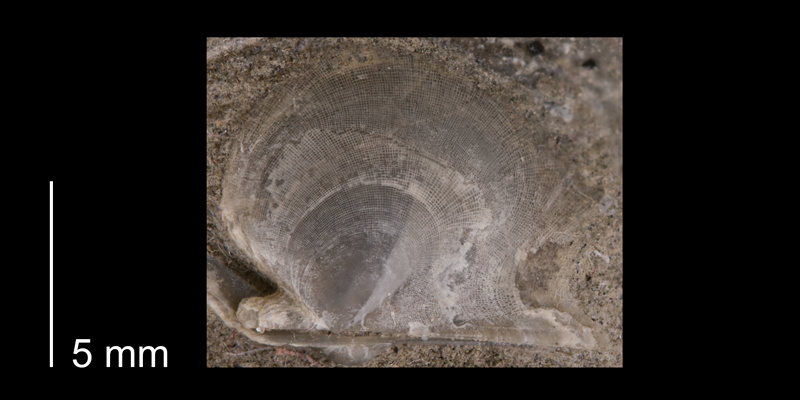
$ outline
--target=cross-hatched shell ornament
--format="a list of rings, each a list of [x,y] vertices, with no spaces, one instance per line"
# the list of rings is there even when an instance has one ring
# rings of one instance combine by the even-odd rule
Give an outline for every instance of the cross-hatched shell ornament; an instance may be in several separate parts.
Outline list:
[[[536,262],[551,262],[561,248],[570,244],[570,234],[591,203],[574,188],[562,164],[552,157],[552,145],[535,129],[523,124],[463,73],[421,56],[403,58],[374,56],[361,60],[319,66],[282,83],[252,110],[241,138],[234,142],[223,184],[222,217],[232,240],[253,264],[280,286],[279,291],[269,296],[244,298],[235,313],[244,328],[260,332],[290,330],[347,333],[370,331],[414,337],[584,348],[600,348],[606,339],[593,334],[593,324],[532,298],[537,290],[556,298],[568,282],[555,270],[528,280],[519,277]]]

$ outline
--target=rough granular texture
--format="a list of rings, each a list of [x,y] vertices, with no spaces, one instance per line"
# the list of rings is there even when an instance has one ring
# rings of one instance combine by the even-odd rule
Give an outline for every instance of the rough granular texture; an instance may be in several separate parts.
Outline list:
[[[420,336],[451,337],[545,346],[549,352],[560,346],[620,351],[619,338],[587,311],[585,286],[602,282],[613,257],[621,269],[620,235],[607,220],[620,217],[621,194],[612,189],[621,182],[621,160],[614,159],[619,134],[605,116],[592,119],[591,107],[604,107],[603,103],[566,96],[563,102],[547,101],[560,93],[530,89],[545,80],[542,73],[558,77],[558,69],[536,57],[543,66],[530,72],[535,78],[507,79],[486,59],[489,68],[476,67],[482,60],[465,54],[473,44],[416,41],[384,47],[364,40],[336,44],[339,49],[325,49],[326,39],[292,47],[308,63],[286,68],[286,76],[264,85],[264,92],[239,107],[210,107],[210,131],[222,132],[215,115],[227,111],[239,134],[210,134],[210,222],[219,250],[264,276],[294,296],[300,314],[320,326],[338,332],[375,330]],[[269,57],[268,41],[254,41],[237,50],[252,73],[236,79],[253,87],[254,63]],[[602,145],[611,150],[600,151],[602,157],[611,155],[604,168],[587,169],[597,157],[591,147]],[[600,221],[606,223],[601,236],[587,235]],[[616,308],[621,332],[621,274]],[[604,262],[604,273],[580,270]],[[511,41],[511,49],[524,55],[524,44]],[[226,63],[216,59],[208,61],[219,71]],[[601,135],[587,131],[586,126],[594,126]],[[424,54],[407,51],[422,48]]]

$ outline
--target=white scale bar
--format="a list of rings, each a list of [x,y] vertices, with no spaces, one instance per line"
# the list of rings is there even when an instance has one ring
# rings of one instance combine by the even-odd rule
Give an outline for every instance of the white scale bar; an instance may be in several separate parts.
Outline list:
[[[50,181],[50,367],[53,367],[53,181]]]

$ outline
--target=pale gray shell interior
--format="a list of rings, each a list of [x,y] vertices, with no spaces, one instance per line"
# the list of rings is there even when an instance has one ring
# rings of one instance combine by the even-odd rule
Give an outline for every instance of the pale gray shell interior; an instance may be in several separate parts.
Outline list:
[[[571,236],[587,213],[596,212],[597,205],[579,190],[574,173],[552,152],[552,142],[535,124],[513,110],[505,109],[463,73],[421,55],[404,57],[384,56],[378,50],[367,56],[340,60],[308,69],[274,87],[251,111],[243,133],[233,144],[224,179],[221,214],[232,240],[251,262],[281,288],[269,297],[249,297],[230,309],[245,329],[258,334],[291,330],[341,333],[375,331],[424,340],[473,340],[500,343],[601,349],[608,342],[590,321],[568,306],[569,291],[564,264]]]

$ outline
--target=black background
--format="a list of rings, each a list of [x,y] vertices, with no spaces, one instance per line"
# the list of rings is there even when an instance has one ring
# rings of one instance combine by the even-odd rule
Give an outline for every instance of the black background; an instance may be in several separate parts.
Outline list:
[[[165,47],[148,40],[93,46],[98,55],[82,55],[97,62],[91,70],[84,64],[59,83],[59,92],[70,110],[57,118],[44,161],[54,185],[54,368],[75,369],[73,358],[83,364],[86,355],[73,355],[76,339],[90,339],[92,343],[80,346],[93,353],[89,369],[106,369],[106,346],[133,346],[138,358],[138,346],[167,347],[168,369],[205,368],[203,325],[205,320],[204,228],[205,103],[204,38],[168,41],[176,45]],[[25,358],[38,366],[49,366],[49,346],[43,346],[41,359],[30,354]],[[50,300],[46,294],[36,302],[43,305]],[[151,369],[149,356],[141,369]],[[48,263],[39,270],[49,275]],[[110,369],[120,369],[115,358]],[[46,323],[39,331],[49,335]],[[18,281],[23,291],[28,283]],[[66,55],[61,64],[70,64]],[[37,296],[25,295],[26,301]],[[159,354],[157,366],[163,365]],[[127,360],[124,368],[131,369]]]

